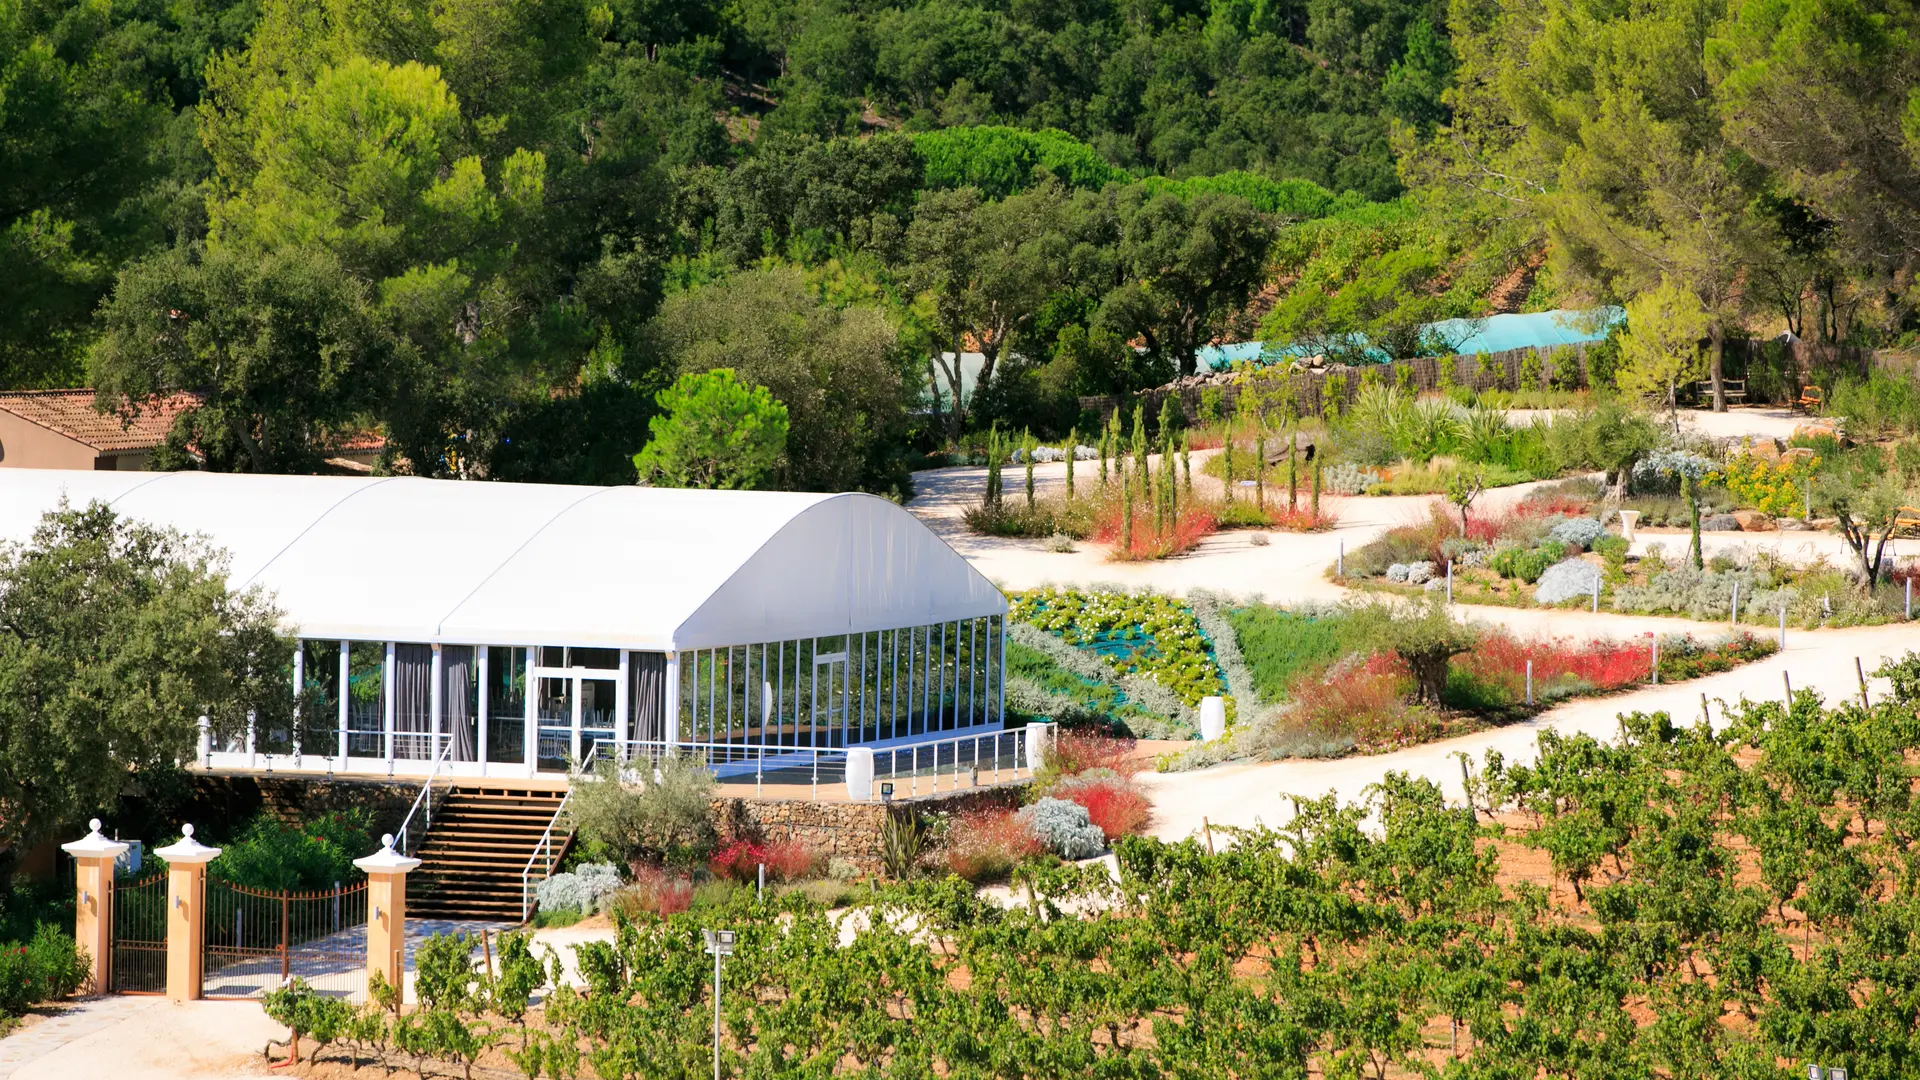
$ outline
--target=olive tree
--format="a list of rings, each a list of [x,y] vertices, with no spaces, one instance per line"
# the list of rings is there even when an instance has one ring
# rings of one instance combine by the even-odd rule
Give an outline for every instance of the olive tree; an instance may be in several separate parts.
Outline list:
[[[120,517],[102,502],[75,509],[63,503],[45,515],[28,543],[0,548],[0,850],[20,851],[90,813],[107,813],[132,779],[169,773],[195,754],[198,716],[208,715],[216,739],[244,730],[251,713],[261,726],[291,724],[294,701],[289,689],[294,642],[280,630],[281,613],[258,589],[235,592],[228,585],[224,555],[194,539]]]

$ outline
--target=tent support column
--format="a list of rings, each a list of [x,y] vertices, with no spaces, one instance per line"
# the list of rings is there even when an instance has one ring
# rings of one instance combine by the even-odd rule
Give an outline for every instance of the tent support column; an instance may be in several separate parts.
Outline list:
[[[338,755],[343,767],[347,761],[349,748],[350,668],[350,642],[343,640],[339,643],[337,693]]]

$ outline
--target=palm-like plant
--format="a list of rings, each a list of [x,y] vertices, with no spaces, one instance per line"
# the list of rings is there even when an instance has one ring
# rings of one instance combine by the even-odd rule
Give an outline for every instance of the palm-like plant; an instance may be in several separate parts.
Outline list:
[[[1462,433],[1459,440],[1459,448],[1466,457],[1475,461],[1494,461],[1501,457],[1500,450],[1509,440],[1512,429],[1503,411],[1491,408],[1475,407],[1466,411],[1462,424]]]
[[[1395,446],[1406,458],[1423,463],[1438,455],[1455,449],[1463,435],[1465,428],[1459,407],[1443,399],[1427,399],[1415,403],[1400,426],[1393,429]]]

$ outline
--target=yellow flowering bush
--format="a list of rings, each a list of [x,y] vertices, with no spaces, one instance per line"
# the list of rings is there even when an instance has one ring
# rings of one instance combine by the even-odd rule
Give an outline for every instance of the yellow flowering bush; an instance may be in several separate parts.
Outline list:
[[[1726,487],[1739,503],[1775,516],[1795,516],[1801,512],[1804,502],[1801,484],[1818,464],[1818,457],[1773,461],[1748,453],[1734,455],[1723,468],[1722,475]]]

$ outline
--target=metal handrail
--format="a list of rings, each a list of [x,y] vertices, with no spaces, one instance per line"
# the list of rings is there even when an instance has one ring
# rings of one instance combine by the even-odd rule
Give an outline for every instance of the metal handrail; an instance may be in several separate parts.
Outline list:
[[[981,744],[988,741],[993,743],[991,783],[999,783],[1002,770],[1002,740],[1006,740],[1013,761],[1006,769],[1013,779],[1020,779],[1023,768],[1028,779],[1034,774],[1026,753],[1028,728],[1022,727],[989,732],[960,735],[895,747],[874,747],[876,781],[881,778],[880,759],[884,756],[889,760],[885,778],[891,781],[899,777],[899,758],[903,753],[910,756],[907,773],[910,785],[909,795],[918,794],[921,754],[926,753],[929,762],[931,791],[940,790],[942,748],[952,747],[951,790],[959,790],[962,765],[966,765],[971,775],[970,785],[977,785],[982,771]],[[972,756],[963,762],[961,746],[972,744]]]
[[[552,869],[558,860],[558,854],[551,851],[554,828],[560,821],[570,802],[572,793],[570,788],[562,799],[522,871],[523,901],[522,922],[528,921],[532,917],[533,901],[532,896],[534,867],[544,853],[548,856],[541,881],[551,876]]]
[[[683,752],[701,754],[717,775],[752,769],[757,793],[762,789],[767,774],[806,769],[815,797],[824,771],[828,783],[845,778],[849,748],[777,744],[678,742],[659,740],[604,740],[597,743],[580,768],[588,769],[604,747],[615,761],[623,765],[636,759],[654,762]],[[896,746],[863,746],[874,754],[876,779],[894,780],[902,776],[909,778],[910,794],[917,794],[923,758],[933,790],[940,790],[943,762],[952,764],[950,789],[959,789],[961,772],[970,770],[976,783],[980,774],[990,768],[993,782],[999,782],[1003,772],[1016,779],[1033,774],[1026,760],[1026,728],[1016,728],[957,735]],[[982,750],[989,742],[992,748],[990,756]]]
[[[453,746],[453,741],[450,737],[437,757],[421,789],[397,833],[399,851],[410,856],[409,833],[410,825],[415,815],[422,812],[424,803],[423,833],[431,827],[432,804],[430,794],[433,783],[438,776],[442,765],[449,759]]]

